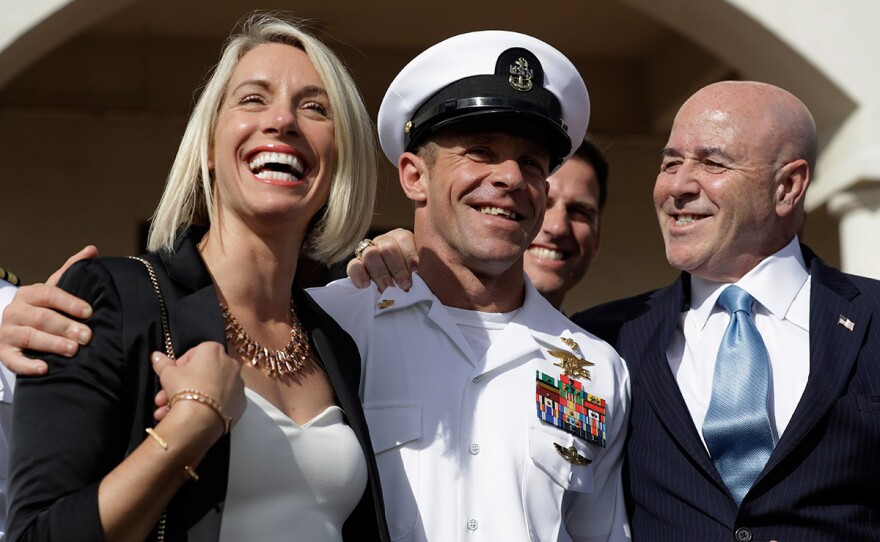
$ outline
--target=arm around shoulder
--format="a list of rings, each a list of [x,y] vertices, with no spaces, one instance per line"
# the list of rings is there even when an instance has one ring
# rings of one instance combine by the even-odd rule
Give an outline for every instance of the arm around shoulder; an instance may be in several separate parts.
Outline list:
[[[88,323],[96,329],[95,341],[80,351],[73,360],[47,356],[48,373],[41,377],[18,378],[13,411],[13,431],[15,435],[10,450],[8,538],[12,540],[99,540],[101,535],[97,504],[97,486],[100,481],[125,455],[128,439],[124,400],[125,354],[122,349],[121,304],[109,275],[99,263],[82,264],[64,276],[61,284],[69,291],[92,302],[97,309]]]

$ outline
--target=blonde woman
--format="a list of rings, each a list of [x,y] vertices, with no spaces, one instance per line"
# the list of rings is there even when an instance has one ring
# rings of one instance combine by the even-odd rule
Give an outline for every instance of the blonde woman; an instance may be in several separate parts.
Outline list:
[[[48,355],[46,375],[18,380],[10,474],[9,540],[252,540],[388,540],[374,456],[357,395],[361,363],[353,341],[293,282],[301,250],[325,262],[339,261],[364,234],[372,211],[376,179],[373,135],[363,102],[346,69],[328,48],[290,21],[256,13],[230,39],[190,119],[153,222],[145,258],[156,274],[151,279],[143,262],[124,258],[95,259],[75,265],[61,280],[61,287],[91,304],[92,341],[77,352],[73,361]],[[166,324],[177,360],[162,355]],[[154,396],[158,391],[172,408],[155,411]],[[164,323],[157,289],[169,316]]]

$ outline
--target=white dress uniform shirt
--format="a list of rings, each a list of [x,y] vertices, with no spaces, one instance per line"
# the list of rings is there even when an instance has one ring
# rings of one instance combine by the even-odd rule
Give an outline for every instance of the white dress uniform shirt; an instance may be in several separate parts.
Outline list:
[[[617,541],[629,539],[620,478],[629,396],[628,372],[616,352],[607,344],[573,325],[527,282],[524,303],[481,357],[476,356],[448,311],[416,274],[409,293],[393,287],[381,295],[375,287],[360,290],[346,280],[309,292],[356,340],[363,362],[362,397],[380,473],[392,540],[418,542]],[[549,351],[580,352],[590,363],[591,379],[580,378],[586,391],[607,401],[607,434],[604,448],[538,419],[536,403],[536,371],[558,378],[562,371]],[[591,463],[579,466],[565,459],[553,444],[572,449]],[[573,339],[580,346],[577,351],[563,344],[561,337]]]
[[[8,461],[8,448],[11,432],[11,405],[13,397],[15,375],[9,371],[4,366],[0,365],[0,540],[4,539],[6,515],[6,496]],[[0,279],[0,323],[2,323],[2,314],[7,305],[12,301],[16,291],[16,287],[4,280]]]
[[[752,314],[756,326],[766,346],[771,366],[771,384],[769,406],[771,424],[776,442],[786,428],[803,393],[809,376],[809,315],[810,279],[796,236],[786,247],[764,260],[736,283],[755,298]],[[731,317],[723,308],[716,306],[717,299],[728,284],[709,281],[691,276],[691,307],[681,314],[675,335],[667,350],[668,360],[695,425],[702,439],[702,426],[711,399],[714,370],[718,349]]]

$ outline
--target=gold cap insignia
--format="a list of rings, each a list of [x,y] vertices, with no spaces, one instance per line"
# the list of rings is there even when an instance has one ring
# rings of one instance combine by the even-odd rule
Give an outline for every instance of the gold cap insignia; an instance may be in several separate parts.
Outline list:
[[[408,134],[410,133],[413,127],[413,122],[411,121],[407,121],[404,128],[405,133]]]
[[[533,70],[529,68],[527,60],[520,56],[514,63],[509,66],[509,71],[510,75],[509,80],[510,85],[517,91],[525,92],[530,91],[533,87]]]
[[[381,300],[381,301],[377,303],[377,307],[381,310],[386,309],[390,307],[395,304],[395,300],[389,300],[385,299],[387,300]]]
[[[574,465],[589,465],[592,461],[579,453],[573,445],[567,448],[557,443],[553,443],[556,450],[565,460]]]

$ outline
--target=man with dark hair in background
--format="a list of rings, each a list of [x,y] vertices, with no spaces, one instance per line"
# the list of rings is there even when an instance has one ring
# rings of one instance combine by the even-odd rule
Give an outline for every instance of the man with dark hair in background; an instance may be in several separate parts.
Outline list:
[[[597,147],[585,139],[573,156],[548,178],[549,188],[547,205],[541,230],[526,252],[524,259],[525,270],[536,289],[556,307],[560,309],[567,293],[581,281],[599,250],[601,237],[602,215],[607,198],[608,163]]]

